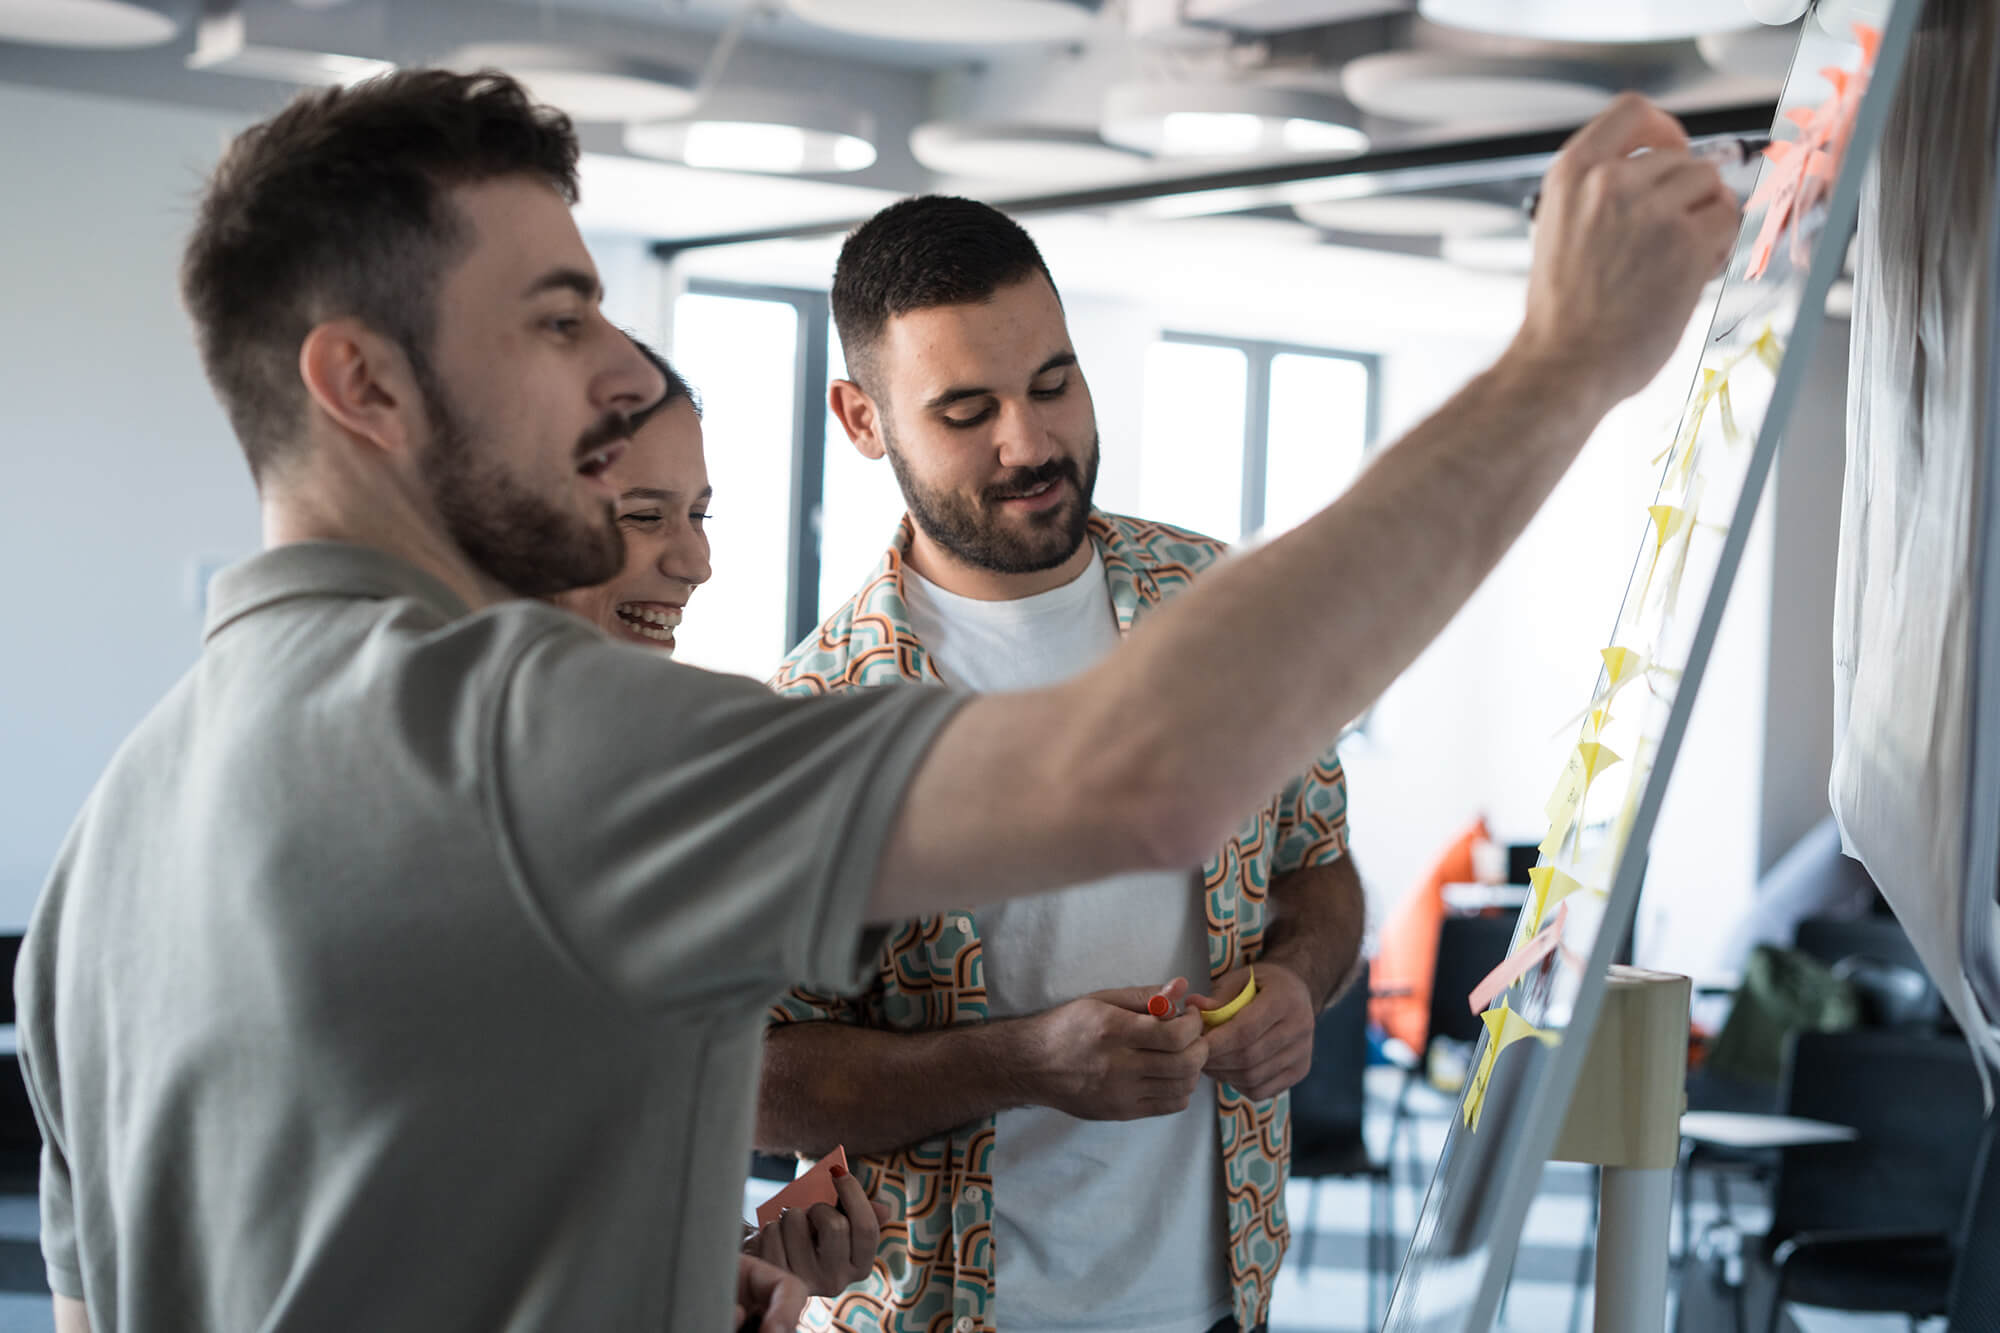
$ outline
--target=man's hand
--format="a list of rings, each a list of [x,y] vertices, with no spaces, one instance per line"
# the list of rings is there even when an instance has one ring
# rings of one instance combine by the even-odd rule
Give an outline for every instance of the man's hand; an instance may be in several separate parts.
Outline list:
[[[1246,1007],[1207,1036],[1208,1060],[1202,1072],[1256,1100],[1271,1097],[1299,1082],[1310,1068],[1316,1015],[1308,986],[1296,973],[1282,964],[1264,960],[1256,962],[1257,991]],[[1215,998],[1190,995],[1188,1003],[1198,1009],[1217,1010],[1240,993],[1250,976],[1249,968],[1238,968],[1219,978],[1214,987]]]
[[[1687,135],[1675,119],[1635,94],[1625,94],[1569,139],[1543,179],[1525,318],[1512,352],[1532,363],[1566,372],[1594,391],[1600,407],[1607,407],[1646,385],[1676,346],[1702,287],[1726,263],[1740,224],[1740,206],[1714,166],[1689,156]]]
[[[739,1257],[739,1274],[734,1321],[730,1333],[795,1333],[808,1296],[805,1286],[799,1278],[761,1259],[746,1254]]]
[[[1034,1025],[1033,1066],[1028,1077],[1036,1102],[1087,1120],[1127,1120],[1175,1113],[1187,1107],[1209,1055],[1199,1015],[1192,1010],[1162,1021],[1146,1012],[1146,1002],[1159,988],[1135,987],[1095,992],[1025,1020]]]
[[[871,1271],[880,1237],[880,1224],[888,1219],[888,1206],[869,1200],[856,1177],[835,1166],[833,1173],[840,1206],[817,1204],[808,1209],[789,1208],[746,1240],[743,1251],[800,1278],[810,1295],[835,1296]]]

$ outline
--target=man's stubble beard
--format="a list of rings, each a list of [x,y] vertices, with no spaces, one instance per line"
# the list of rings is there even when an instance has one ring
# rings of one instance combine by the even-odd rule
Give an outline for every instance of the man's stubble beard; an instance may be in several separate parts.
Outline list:
[[[1089,514],[1100,462],[1099,441],[1095,434],[1084,470],[1066,456],[1032,469],[1017,469],[987,488],[978,501],[969,501],[959,494],[927,488],[906,465],[885,419],[882,423],[885,449],[914,524],[939,546],[971,567],[1003,574],[1035,573],[1058,567],[1075,555],[1087,536]],[[1002,527],[993,517],[993,507],[1004,496],[1018,494],[1059,478],[1072,482],[1072,494],[1062,507],[1032,516],[1027,534]]]
[[[420,469],[448,534],[476,568],[520,597],[538,597],[606,582],[623,568],[624,550],[614,505],[606,501],[600,524],[582,519],[492,465],[482,466],[478,449],[431,367],[412,356],[413,369],[433,428],[430,446],[420,457]],[[607,414],[585,434],[597,446],[630,436],[630,428],[621,415]]]

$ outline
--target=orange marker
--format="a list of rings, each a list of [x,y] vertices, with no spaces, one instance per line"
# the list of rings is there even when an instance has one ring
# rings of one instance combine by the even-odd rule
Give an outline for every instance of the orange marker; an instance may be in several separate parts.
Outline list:
[[[1185,978],[1175,978],[1146,1000],[1146,1009],[1149,1014],[1158,1019],[1167,1020],[1177,1016],[1180,1011],[1180,999],[1186,990]]]

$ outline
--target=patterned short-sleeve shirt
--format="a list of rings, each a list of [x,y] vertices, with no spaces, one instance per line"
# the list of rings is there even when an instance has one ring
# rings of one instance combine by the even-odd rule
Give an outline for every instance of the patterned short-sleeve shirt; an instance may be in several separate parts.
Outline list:
[[[811,1302],[806,1328],[854,1333],[994,1333],[993,1117],[891,1153],[850,1162],[869,1194],[891,1208],[874,1271],[839,1297]],[[1331,752],[1242,824],[1202,870],[1212,980],[1260,956],[1271,882],[1278,875],[1340,859],[1347,846],[1346,787],[1337,757]],[[794,991],[772,1009],[772,1023],[833,1020],[893,1031],[932,1030],[987,1020],[982,943],[972,913],[958,910],[909,922],[887,940],[869,990],[851,999]],[[1266,1320],[1275,1276],[1289,1237],[1283,1196],[1290,1151],[1289,1094],[1257,1102],[1218,1082],[1217,1106],[1228,1223],[1228,1265],[1236,1318],[1245,1329]],[[803,695],[941,677],[911,626],[901,578],[911,531],[907,518],[897,540],[862,588],[787,657],[771,683],[780,692]],[[1226,553],[1224,544],[1173,527],[1092,511],[1088,531],[1101,556],[1121,633]]]

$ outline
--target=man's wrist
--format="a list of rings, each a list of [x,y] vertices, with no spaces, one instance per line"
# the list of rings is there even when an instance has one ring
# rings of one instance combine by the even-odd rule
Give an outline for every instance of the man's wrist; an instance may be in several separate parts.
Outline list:
[[[1306,988],[1315,1014],[1322,1012],[1329,1004],[1339,981],[1332,964],[1298,942],[1288,941],[1269,949],[1252,963],[1253,967],[1281,967],[1296,976]]]
[[[991,1101],[1003,1108],[1049,1105],[1050,1089],[1038,1014],[1024,1017],[991,1021],[980,1026],[981,1048],[978,1055],[991,1080]]]
[[[1492,390],[1528,409],[1532,415],[1549,426],[1567,424],[1586,436],[1619,399],[1607,390],[1605,377],[1579,362],[1577,348],[1551,345],[1548,339],[1535,337],[1525,326],[1485,375]]]

